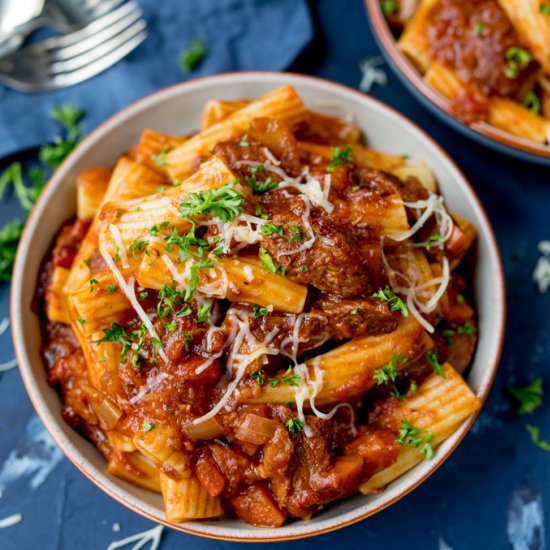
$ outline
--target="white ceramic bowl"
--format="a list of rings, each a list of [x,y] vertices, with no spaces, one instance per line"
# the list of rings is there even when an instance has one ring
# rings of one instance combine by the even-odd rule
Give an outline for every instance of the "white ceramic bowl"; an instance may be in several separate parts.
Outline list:
[[[260,529],[251,527],[237,519],[171,524],[165,520],[162,498],[156,494],[133,486],[105,473],[105,459],[93,446],[64,422],[61,416],[61,404],[56,391],[48,386],[40,352],[40,329],[37,316],[31,311],[31,303],[41,262],[60,224],[75,213],[75,178],[80,172],[97,165],[111,166],[120,154],[137,141],[142,129],[151,128],[174,134],[184,134],[198,127],[200,110],[209,98],[235,99],[256,97],[282,84],[293,84],[307,105],[314,106],[321,102],[342,102],[365,133],[370,147],[397,154],[408,154],[413,158],[427,161],[435,173],[446,201],[452,210],[473,221],[478,233],[475,291],[479,317],[479,342],[468,380],[469,385],[482,401],[487,396],[497,368],[502,344],[505,318],[505,297],[502,267],[494,235],[481,204],[463,175],[442,149],[425,133],[401,115],[379,102],[344,86],[311,77],[277,73],[237,73],[209,77],[170,87],[147,97],[114,116],[89,135],[54,174],[29,218],[19,248],[12,282],[11,309],[14,343],[22,377],[37,413],[65,455],[95,484],[125,506],[153,520],[185,532],[216,539],[236,541],[278,541],[308,537],[338,529],[372,515],[399,499],[421,483],[444,462],[471,427],[474,418],[465,421],[461,428],[439,448],[434,459],[424,462],[393,483],[382,493],[369,496],[357,495],[329,506],[308,522],[292,522],[280,529]]]

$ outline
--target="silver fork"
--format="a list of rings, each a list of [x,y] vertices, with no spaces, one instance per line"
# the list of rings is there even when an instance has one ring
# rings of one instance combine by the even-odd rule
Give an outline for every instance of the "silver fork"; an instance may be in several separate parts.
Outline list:
[[[0,82],[21,91],[38,91],[56,89],[76,84],[94,76],[119,61],[139,45],[146,37],[146,22],[142,17],[143,13],[134,1],[130,0],[113,11],[102,16],[82,29],[66,35],[48,39],[39,44],[30,45],[0,60]]]

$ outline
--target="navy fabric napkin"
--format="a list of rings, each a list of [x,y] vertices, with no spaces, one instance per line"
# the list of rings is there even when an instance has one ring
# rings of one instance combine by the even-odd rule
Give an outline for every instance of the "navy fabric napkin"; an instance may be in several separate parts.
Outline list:
[[[94,78],[72,87],[52,92],[26,94],[14,91],[0,84],[0,157],[50,140],[57,130],[47,116],[53,106],[68,103],[85,109],[84,131],[89,131],[115,112],[138,99],[158,89],[193,77],[234,70],[284,70],[312,39],[313,29],[306,0],[138,0],[144,11],[149,35],[146,41],[119,63]],[[180,52],[189,47],[195,38],[200,38],[210,52],[192,74],[185,74],[180,64]]]

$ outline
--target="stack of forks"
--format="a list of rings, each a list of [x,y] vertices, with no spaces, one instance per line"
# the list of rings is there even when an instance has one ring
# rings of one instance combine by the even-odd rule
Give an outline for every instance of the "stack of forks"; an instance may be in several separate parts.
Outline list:
[[[45,0],[3,0],[0,10],[0,82],[17,90],[31,92],[63,88],[83,81],[103,71],[123,58],[147,38],[146,25],[141,9],[133,0]],[[33,32],[44,28],[54,29],[60,34],[36,43],[22,45]],[[23,12],[28,9],[26,17]]]

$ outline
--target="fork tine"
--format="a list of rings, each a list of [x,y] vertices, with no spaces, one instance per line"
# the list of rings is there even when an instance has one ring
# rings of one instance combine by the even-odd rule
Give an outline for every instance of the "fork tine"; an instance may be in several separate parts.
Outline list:
[[[102,57],[97,59],[96,61],[71,72],[62,74],[55,75],[46,85],[43,89],[54,89],[73,85],[88,79],[100,73],[116,63],[127,55],[143,42],[147,37],[147,32],[143,30],[129,38],[126,42],[122,43]]]
[[[58,74],[74,71],[79,69],[94,62],[119,46],[132,38],[146,27],[146,23],[143,19],[139,19],[114,32],[106,33],[99,40],[95,40],[91,48],[87,48],[85,52],[71,58],[64,60],[54,61],[51,65],[51,74]]]
[[[129,0],[117,9],[100,17],[82,29],[63,36],[49,38],[38,44],[27,46],[9,57],[16,62],[20,62],[29,55],[33,55],[37,56],[46,54],[51,50],[70,46],[76,44],[90,36],[101,31],[106,27],[111,25],[127,15],[137,10],[142,13],[140,8],[133,0]]]
[[[95,48],[100,47],[103,43],[120,34],[133,24],[140,19],[142,15],[140,11],[136,10],[122,19],[98,32],[91,35],[84,39],[79,43],[64,47],[50,52],[50,58],[51,62],[57,62],[68,61],[72,59],[77,59],[84,54],[93,52]]]

